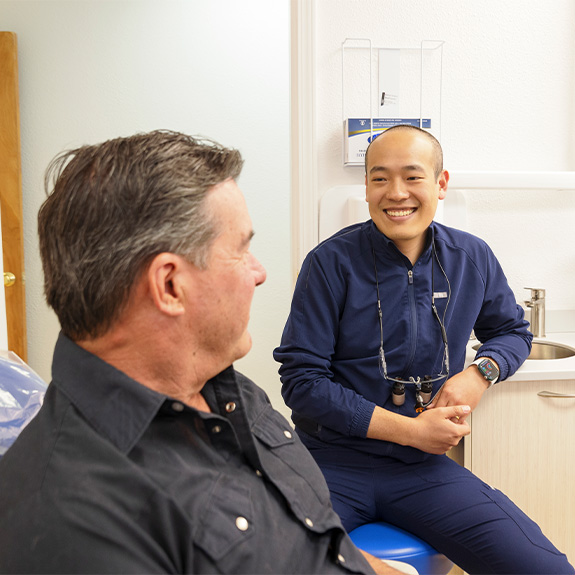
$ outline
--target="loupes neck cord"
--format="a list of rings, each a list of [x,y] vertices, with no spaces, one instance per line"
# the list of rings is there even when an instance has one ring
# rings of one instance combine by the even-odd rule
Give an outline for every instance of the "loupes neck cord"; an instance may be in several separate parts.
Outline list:
[[[451,294],[450,282],[440,261],[437,254],[434,240],[432,237],[432,248],[431,283],[432,293],[431,302],[432,312],[440,327],[444,347],[443,362],[446,371],[436,376],[415,377],[411,376],[407,379],[388,376],[384,349],[383,334],[383,320],[375,250],[372,244],[372,252],[376,285],[378,314],[380,333],[379,362],[380,372],[385,379],[394,383],[392,396],[395,405],[402,405],[405,398],[405,384],[413,384],[416,388],[416,411],[420,412],[432,402],[432,383],[449,377],[449,354],[447,336],[444,324],[446,314],[450,300]],[[440,317],[435,304],[435,295],[434,260],[436,261],[447,283],[448,288],[446,305],[443,315],[443,321]]]

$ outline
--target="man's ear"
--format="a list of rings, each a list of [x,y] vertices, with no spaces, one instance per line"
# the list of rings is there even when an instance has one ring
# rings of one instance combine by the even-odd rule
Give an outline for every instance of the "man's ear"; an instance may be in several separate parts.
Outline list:
[[[184,260],[176,254],[166,252],[157,255],[152,261],[146,273],[150,296],[156,308],[163,313],[173,317],[181,315],[185,312],[184,299],[185,290],[183,285],[184,277]]]
[[[445,198],[447,191],[449,179],[449,173],[447,170],[443,170],[438,179],[439,189],[439,199],[442,200]]]

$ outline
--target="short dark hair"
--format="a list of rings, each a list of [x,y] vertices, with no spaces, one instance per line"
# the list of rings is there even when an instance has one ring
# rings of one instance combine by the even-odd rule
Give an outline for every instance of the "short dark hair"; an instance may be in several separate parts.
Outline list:
[[[441,145],[437,139],[432,134],[426,130],[409,124],[398,124],[387,129],[383,132],[375,137],[369,144],[366,150],[365,159],[365,171],[367,175],[367,166],[369,149],[374,142],[383,135],[394,130],[413,130],[424,134],[430,141],[432,143],[434,155],[434,175],[437,180],[443,170],[443,153]]]
[[[57,314],[63,333],[74,340],[98,337],[107,332],[127,304],[133,284],[155,256],[163,252],[178,253],[199,267],[205,267],[212,242],[219,232],[212,215],[206,208],[205,198],[212,187],[230,178],[235,179],[241,172],[243,161],[239,151],[225,148],[211,140],[193,137],[173,131],[158,130],[86,146],[59,154],[47,168],[45,184],[48,195],[38,214],[39,243],[44,275],[44,289],[47,302]]]

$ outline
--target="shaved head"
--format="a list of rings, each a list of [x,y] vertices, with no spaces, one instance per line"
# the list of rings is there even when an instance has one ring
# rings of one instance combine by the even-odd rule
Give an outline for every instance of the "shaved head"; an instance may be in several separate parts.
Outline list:
[[[378,141],[378,145],[384,143],[380,140],[384,139],[385,135],[393,131],[398,130],[416,131],[425,135],[431,143],[433,147],[434,161],[434,174],[437,180],[443,170],[443,154],[441,146],[438,140],[429,132],[421,128],[407,124],[400,124],[387,129],[372,140],[366,151],[365,158],[365,172],[368,173],[368,161],[369,151],[374,142]]]

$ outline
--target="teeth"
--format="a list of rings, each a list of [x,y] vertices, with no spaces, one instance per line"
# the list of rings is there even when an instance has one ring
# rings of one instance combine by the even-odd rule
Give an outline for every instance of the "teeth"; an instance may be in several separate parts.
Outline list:
[[[396,217],[405,216],[409,215],[415,211],[413,208],[412,209],[396,210],[386,210],[386,213],[391,216]]]

